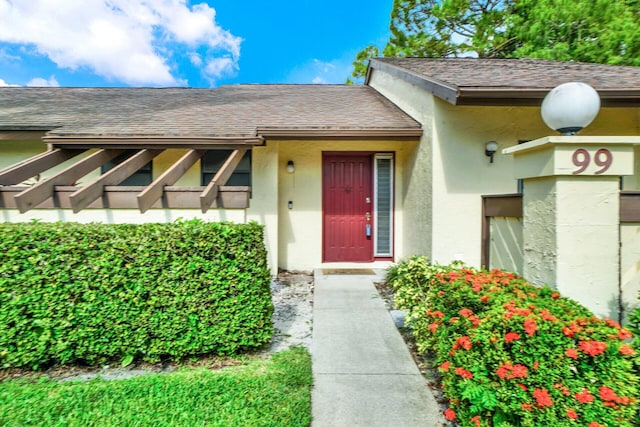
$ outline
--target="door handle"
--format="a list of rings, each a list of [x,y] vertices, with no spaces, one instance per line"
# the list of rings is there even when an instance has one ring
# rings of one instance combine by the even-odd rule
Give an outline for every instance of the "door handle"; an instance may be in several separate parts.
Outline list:
[[[371,214],[370,212],[366,212],[365,215],[367,221],[370,221],[371,219]]]

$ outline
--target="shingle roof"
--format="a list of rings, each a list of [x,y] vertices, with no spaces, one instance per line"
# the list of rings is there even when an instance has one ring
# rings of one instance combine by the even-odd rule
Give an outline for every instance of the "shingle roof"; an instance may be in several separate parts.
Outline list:
[[[0,88],[0,130],[54,129],[48,134],[54,137],[123,137],[131,136],[148,137],[159,136],[181,138],[214,137],[225,138],[253,138],[260,136],[302,137],[307,136],[372,136],[395,135],[415,136],[421,133],[420,125],[372,88],[365,86],[327,85],[233,85],[210,89],[164,88],[32,88],[10,87]]]
[[[396,74],[426,88],[436,95],[454,104],[486,105],[491,104],[514,105],[538,105],[549,90],[560,84],[572,81],[580,81],[589,84],[599,92],[604,105],[640,105],[640,67],[527,59],[438,58],[378,58],[371,61],[370,69],[378,69]]]

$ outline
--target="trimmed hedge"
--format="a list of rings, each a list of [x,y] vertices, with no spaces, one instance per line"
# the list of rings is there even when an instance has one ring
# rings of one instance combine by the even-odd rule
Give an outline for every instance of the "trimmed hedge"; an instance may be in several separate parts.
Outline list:
[[[271,320],[273,309],[270,292],[270,278],[263,239],[263,227],[257,224],[210,223],[192,220],[165,224],[119,225],[63,223],[1,223],[0,231],[0,368],[13,367],[39,368],[54,364],[84,363],[93,364],[116,360],[128,363],[134,359],[149,361],[172,360],[208,353],[230,354],[262,345],[270,340],[273,332]]]
[[[391,285],[396,291],[395,302],[402,307],[411,310],[408,318],[420,350],[435,353],[435,362],[442,377],[443,394],[450,400],[445,416],[463,426],[630,426],[634,423],[640,391],[634,364],[639,360],[630,341],[632,334],[611,319],[598,319],[586,308],[547,287],[535,287],[516,275],[499,270],[485,271],[465,267],[458,263],[447,266],[431,266],[425,258],[416,257],[391,268],[388,276]]]

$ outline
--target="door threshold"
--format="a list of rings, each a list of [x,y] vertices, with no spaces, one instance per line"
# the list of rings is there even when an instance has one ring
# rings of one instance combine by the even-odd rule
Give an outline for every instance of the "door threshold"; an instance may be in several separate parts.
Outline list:
[[[372,269],[368,268],[333,268],[329,269],[322,269],[322,274],[325,275],[374,275],[378,274]]]

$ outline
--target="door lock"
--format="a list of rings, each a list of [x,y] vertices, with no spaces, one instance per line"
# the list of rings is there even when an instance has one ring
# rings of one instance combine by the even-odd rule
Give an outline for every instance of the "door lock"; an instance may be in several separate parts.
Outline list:
[[[370,221],[371,219],[371,214],[370,212],[366,212],[365,215],[367,221]]]

